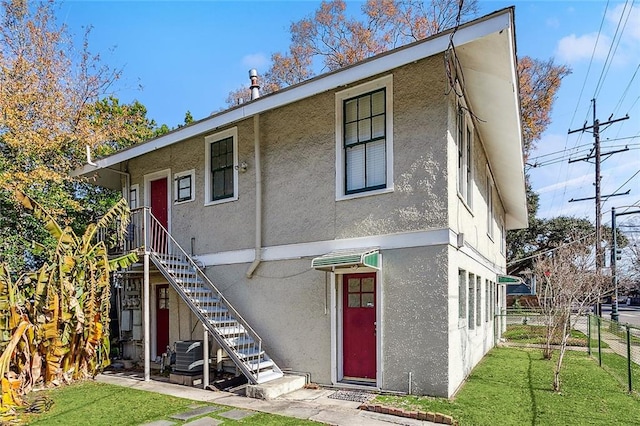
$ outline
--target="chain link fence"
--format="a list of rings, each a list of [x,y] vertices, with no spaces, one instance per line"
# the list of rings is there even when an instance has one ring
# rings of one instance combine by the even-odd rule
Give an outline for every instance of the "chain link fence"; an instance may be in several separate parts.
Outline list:
[[[589,355],[597,359],[598,363],[617,379],[631,392],[638,392],[640,388],[640,327],[615,322],[590,314],[572,318],[572,325],[571,336],[567,342],[570,349],[587,351]],[[508,345],[536,347],[542,347],[546,341],[546,331],[545,318],[540,311],[528,309],[514,309],[495,315],[494,328],[495,343],[501,342]],[[552,345],[559,345],[562,336],[558,335],[551,341]]]
[[[494,334],[496,338],[496,344],[499,341],[519,345],[544,345],[546,342],[546,327],[545,318],[540,310],[528,309],[518,309],[516,310],[508,310],[501,314],[496,315]],[[577,316],[572,319],[573,325],[571,335],[568,341],[568,346],[575,347],[586,347],[588,343],[587,335],[588,321],[587,316]],[[559,334],[552,339],[551,345],[560,345],[562,336]]]
[[[629,392],[637,392],[640,388],[640,327],[614,322],[595,315],[589,315],[587,335],[589,340],[588,347],[590,355],[597,358],[599,365],[608,371],[622,383],[626,385]]]

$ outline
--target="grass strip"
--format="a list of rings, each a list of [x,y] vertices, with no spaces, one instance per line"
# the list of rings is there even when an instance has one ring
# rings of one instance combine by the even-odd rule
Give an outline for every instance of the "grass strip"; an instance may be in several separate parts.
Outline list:
[[[640,399],[637,395],[629,395],[620,383],[585,353],[569,351],[566,356],[564,369],[561,374],[562,393],[552,392],[553,369],[554,361],[543,360],[540,350],[517,348],[494,348],[476,367],[454,399],[407,396],[378,396],[376,402],[406,409],[415,409],[452,415],[462,425],[555,425],[572,426],[616,424],[621,425],[637,425]]]
[[[169,420],[170,415],[193,410],[192,406],[216,405],[146,391],[91,381],[85,381],[54,389],[32,393],[29,397],[45,396],[55,401],[49,411],[37,414],[22,413],[18,416],[23,423],[33,425],[82,425],[89,424],[93,426],[138,425],[159,420]],[[265,413],[257,413],[238,421],[222,418],[217,415],[234,408],[221,406],[220,410],[206,415],[224,421],[224,425],[264,425],[268,426],[317,425],[315,422]]]

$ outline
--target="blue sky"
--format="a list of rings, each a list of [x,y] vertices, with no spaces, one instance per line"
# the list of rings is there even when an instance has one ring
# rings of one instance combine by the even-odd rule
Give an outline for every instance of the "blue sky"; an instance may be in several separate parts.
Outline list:
[[[602,148],[605,152],[629,146],[629,151],[612,156],[602,163],[602,195],[631,190],[630,195],[612,198],[603,204],[604,222],[608,222],[610,207],[640,204],[640,45],[640,4],[615,0],[549,1],[479,1],[482,15],[512,5],[516,7],[516,32],[518,55],[544,59],[554,58],[556,63],[569,65],[573,72],[563,82],[552,116],[553,121],[532,155],[530,163],[538,163],[538,167],[528,169],[534,188],[541,196],[540,216],[550,217],[563,214],[594,219],[594,201],[568,203],[571,198],[593,197],[594,165],[586,162],[567,164],[570,153],[574,158],[586,155],[593,138],[590,133],[567,135],[567,130],[581,128],[586,119],[591,125],[591,98],[597,98],[597,116],[601,122],[629,114],[630,118],[601,131]],[[172,127],[182,122],[187,109],[197,120],[223,108],[228,92],[248,82],[248,70],[253,67],[264,73],[271,53],[288,49],[290,23],[311,14],[318,7],[319,1],[76,1],[62,3],[57,10],[59,21],[67,24],[71,33],[80,36],[87,25],[92,27],[89,47],[109,66],[122,69],[123,77],[114,87],[115,95],[125,102],[137,99],[147,107],[149,117]],[[348,9],[357,14],[361,2],[348,2]]]

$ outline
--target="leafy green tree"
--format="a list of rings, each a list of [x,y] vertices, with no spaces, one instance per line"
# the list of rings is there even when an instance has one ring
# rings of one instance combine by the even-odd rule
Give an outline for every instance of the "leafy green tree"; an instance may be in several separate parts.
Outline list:
[[[94,376],[109,364],[109,346],[110,272],[119,267],[127,267],[137,259],[134,253],[110,260],[107,255],[108,249],[104,242],[95,240],[98,232],[108,230],[122,237],[126,231],[129,210],[125,200],[121,199],[98,221],[87,226],[83,233],[78,235],[71,228],[62,225],[36,202],[17,190],[17,200],[36,220],[40,221],[56,243],[53,249],[46,250],[45,246],[36,244],[45,251],[46,262],[34,273],[21,273],[11,269],[5,264],[0,264],[0,378],[2,382],[2,414],[11,406],[21,405],[23,395],[38,383],[57,384]]]
[[[105,97],[107,89],[119,78],[120,72],[104,65],[88,48],[88,31],[80,49],[74,46],[65,26],[56,23],[53,2],[28,2],[21,0],[7,0],[0,2],[0,147],[0,260],[19,270],[24,266],[37,267],[44,260],[30,248],[32,239],[47,244],[55,244],[41,224],[31,219],[13,195],[17,189],[28,194],[65,226],[74,221],[89,220],[88,213],[79,207],[88,203],[93,207],[92,219],[104,213],[116,199],[115,195],[77,183],[69,178],[69,171],[85,163],[85,145],[89,146],[96,156],[106,155],[169,131],[167,126],[158,126],[146,117],[146,108],[137,101],[122,105],[116,97]]]

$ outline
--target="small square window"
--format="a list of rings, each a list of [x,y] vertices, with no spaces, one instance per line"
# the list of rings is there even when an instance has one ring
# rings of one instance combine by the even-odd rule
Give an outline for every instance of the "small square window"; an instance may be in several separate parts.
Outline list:
[[[174,178],[174,199],[176,203],[181,203],[186,202],[193,201],[195,197],[194,190],[194,186],[195,178],[194,180],[195,170],[191,170],[186,172],[177,173]]]

